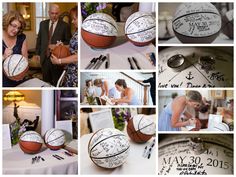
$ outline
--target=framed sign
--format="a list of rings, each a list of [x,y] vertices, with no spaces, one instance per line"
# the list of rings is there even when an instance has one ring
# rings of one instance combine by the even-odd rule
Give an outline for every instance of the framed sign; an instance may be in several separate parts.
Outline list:
[[[111,109],[105,109],[105,110],[89,113],[89,118],[92,129],[93,133],[94,132],[100,129],[105,128],[114,128],[114,123],[113,121]]]
[[[225,91],[223,90],[213,90],[211,91],[212,93],[212,97],[216,99],[225,99]]]

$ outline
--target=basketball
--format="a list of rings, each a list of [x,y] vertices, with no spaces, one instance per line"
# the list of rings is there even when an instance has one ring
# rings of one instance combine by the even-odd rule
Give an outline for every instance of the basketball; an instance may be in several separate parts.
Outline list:
[[[226,35],[229,39],[233,39],[234,37],[234,27],[233,29],[234,23],[234,19],[233,17],[234,13],[233,15],[234,11],[232,10],[228,11],[222,18],[222,33]]]
[[[131,140],[137,143],[144,143],[151,139],[155,133],[156,129],[155,122],[154,124],[153,118],[152,116],[148,116],[141,114],[137,114],[139,115],[135,115],[133,118],[129,119],[127,126],[127,132]]]
[[[227,124],[223,123],[219,123],[213,126],[208,128],[209,131],[229,131],[229,126]]]
[[[118,30],[117,25],[114,19],[110,16],[106,14],[102,13],[94,13],[86,18],[83,22],[81,32],[82,37],[85,42],[90,46],[96,48],[107,48],[109,47],[115,42]]]
[[[101,129],[94,133],[90,140],[88,144],[88,151],[90,159],[98,166],[100,167],[107,168],[112,169],[110,168],[115,168],[122,165],[126,160],[128,156],[130,147],[129,142],[126,136],[120,131],[116,129],[112,128],[104,128],[106,129]]]
[[[134,45],[139,46],[143,46],[147,45],[152,42],[155,38],[156,34],[156,20],[154,16],[150,13],[144,12],[135,12],[128,18],[125,24],[125,34],[129,41],[131,41]]]
[[[53,49],[52,54],[58,58],[59,59],[60,58],[64,58],[70,56],[70,53],[69,48],[63,45],[59,45],[57,46]]]
[[[65,141],[65,135],[63,131],[61,130],[52,128],[52,129],[49,130],[45,133],[44,140],[47,147],[52,150],[57,150],[61,149],[64,145]]]
[[[31,154],[35,154],[39,152],[42,146],[43,141],[41,137],[37,132],[33,131],[27,131],[20,136],[19,145],[21,149],[24,153]]]
[[[14,54],[9,56],[4,60],[3,65],[3,69],[4,73],[9,79],[17,81],[22,80],[27,72],[29,67],[28,59],[23,56],[19,54]]]
[[[220,33],[221,29],[222,22],[221,21],[221,17],[218,11],[214,5],[210,3],[182,3],[177,9],[173,19],[172,24],[173,30],[177,38],[183,43],[212,43]]]

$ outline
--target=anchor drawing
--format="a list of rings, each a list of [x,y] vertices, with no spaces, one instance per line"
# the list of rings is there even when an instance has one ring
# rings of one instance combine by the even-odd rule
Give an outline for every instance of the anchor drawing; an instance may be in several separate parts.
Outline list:
[[[191,70],[188,74],[188,78],[187,76],[186,79],[190,80],[194,78],[193,76],[192,78],[192,75]]]

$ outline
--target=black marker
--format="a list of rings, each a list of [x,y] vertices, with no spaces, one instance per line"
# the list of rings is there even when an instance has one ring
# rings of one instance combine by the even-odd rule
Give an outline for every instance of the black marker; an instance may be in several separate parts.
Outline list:
[[[106,60],[107,60],[105,64],[105,68],[108,69],[110,66],[110,61],[109,54],[106,55]]]
[[[137,69],[141,69],[141,67],[139,65],[137,60],[133,57],[132,58],[133,60],[137,68]]]
[[[93,64],[94,63],[97,61],[97,58],[93,58],[90,62],[85,69],[90,69],[90,68]]]
[[[65,151],[64,153],[69,156],[73,156],[73,153]]]
[[[134,67],[130,58],[128,56],[128,61],[130,65],[130,69],[132,69],[133,71]]]
[[[92,69],[100,60],[103,56],[104,55],[100,55],[97,59],[96,57],[95,59],[92,64],[93,65],[89,65],[91,66],[87,69]]]
[[[61,159],[65,159],[64,158],[58,155],[54,155]]]
[[[60,160],[62,159],[56,156],[57,155],[52,155],[53,157],[59,160]]]
[[[156,66],[156,60],[155,53],[152,52],[149,56],[154,66]]]
[[[107,57],[106,56],[102,56],[102,57],[97,63],[93,69],[99,69],[102,64],[106,59]]]

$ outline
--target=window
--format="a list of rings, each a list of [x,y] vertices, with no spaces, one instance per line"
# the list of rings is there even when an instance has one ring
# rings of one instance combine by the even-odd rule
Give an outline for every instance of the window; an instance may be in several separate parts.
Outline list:
[[[39,2],[37,3],[36,1],[35,5],[35,9],[36,15],[35,13],[36,21],[36,29],[37,35],[39,30],[40,24],[40,22],[48,18],[48,14],[49,4],[44,2]]]

